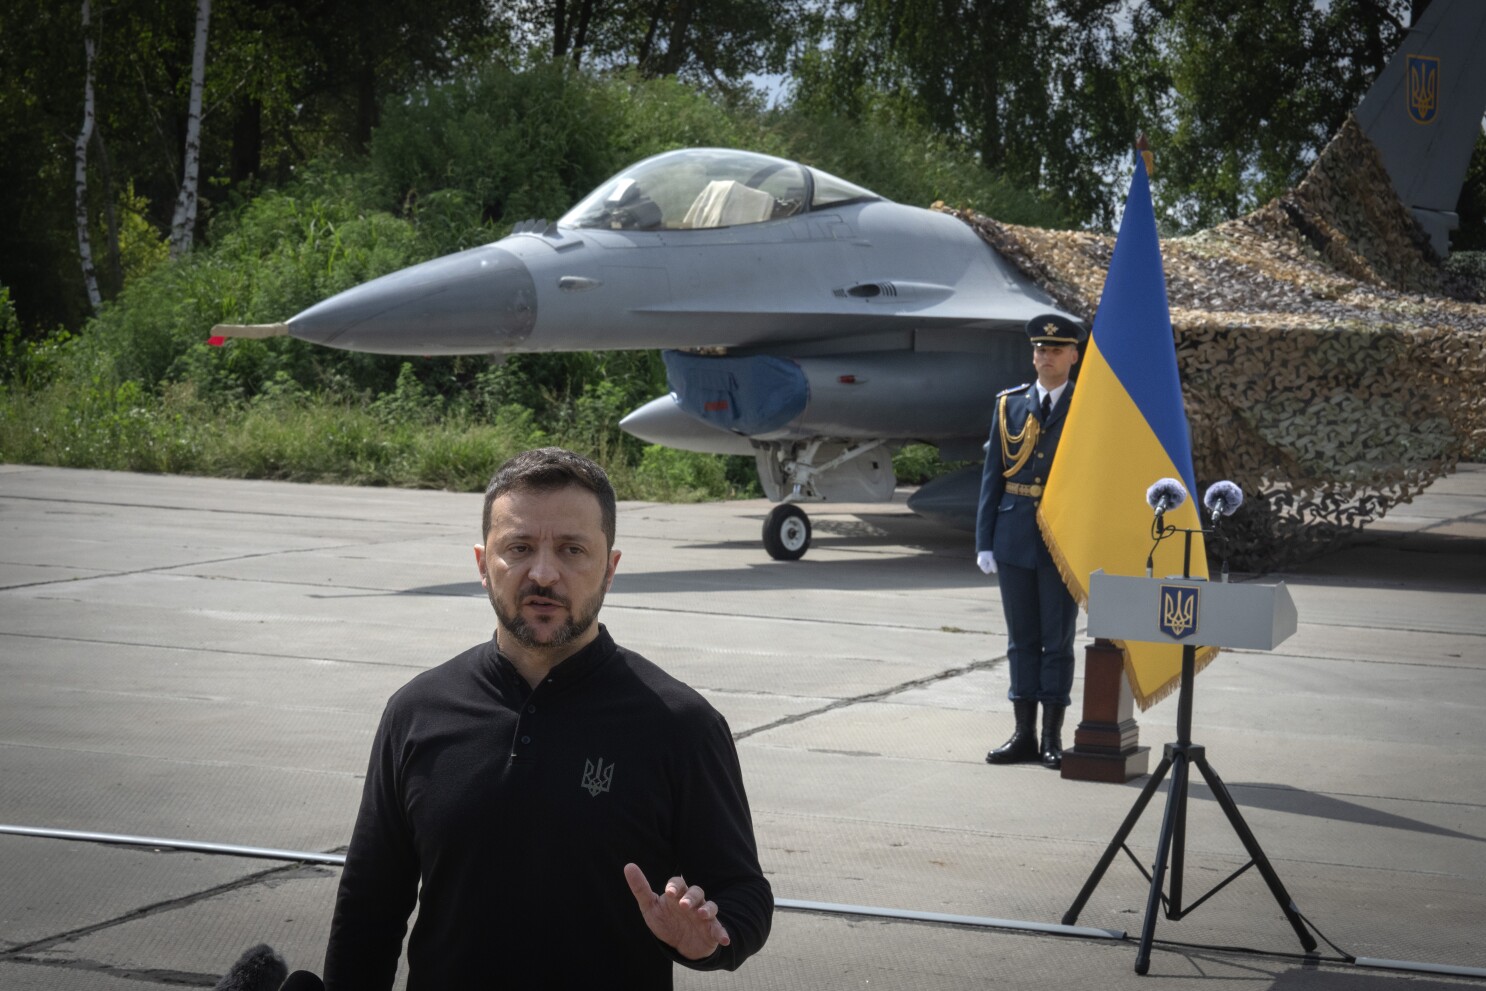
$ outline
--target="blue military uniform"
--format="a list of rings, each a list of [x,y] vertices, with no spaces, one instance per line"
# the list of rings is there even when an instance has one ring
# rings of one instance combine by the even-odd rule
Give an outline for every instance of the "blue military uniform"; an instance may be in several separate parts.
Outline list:
[[[1052,768],[1061,765],[1061,716],[1071,701],[1077,607],[1051,558],[1035,517],[1073,397],[1074,383],[1070,380],[1045,417],[1040,407],[1039,391],[1032,383],[1007,390],[996,397],[977,515],[976,549],[994,553],[1008,633],[1009,693],[1019,728],[1007,745],[987,755],[990,763],[1010,763],[1039,758],[1035,729],[1037,704],[1044,706],[1041,761]],[[1081,327],[1061,317],[1046,316],[1029,321],[1028,332],[1035,345],[1074,345],[1085,336]]]

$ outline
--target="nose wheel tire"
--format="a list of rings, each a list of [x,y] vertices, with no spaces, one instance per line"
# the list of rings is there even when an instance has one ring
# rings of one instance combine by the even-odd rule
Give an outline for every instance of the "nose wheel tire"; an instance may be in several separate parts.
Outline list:
[[[805,512],[795,505],[786,503],[774,507],[767,516],[763,528],[763,544],[772,559],[789,561],[801,559],[808,549],[811,539],[811,525]]]

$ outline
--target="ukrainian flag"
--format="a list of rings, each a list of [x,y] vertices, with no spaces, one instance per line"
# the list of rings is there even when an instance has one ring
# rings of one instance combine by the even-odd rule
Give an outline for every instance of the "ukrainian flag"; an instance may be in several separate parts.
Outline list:
[[[1190,497],[1164,519],[1179,529],[1201,528],[1189,433],[1178,372],[1160,252],[1145,163],[1136,155],[1136,169],[1075,393],[1038,514],[1044,538],[1074,598],[1087,607],[1089,575],[1099,568],[1111,574],[1143,576],[1151,546],[1152,511],[1145,499],[1147,487],[1161,478],[1181,479]],[[1176,690],[1180,681],[1182,647],[1177,644],[1118,642],[1124,653],[1127,679],[1142,710]],[[1153,576],[1164,577],[1183,574],[1184,537],[1179,533],[1163,541],[1155,553]],[[1192,540],[1191,576],[1207,578],[1205,546],[1199,533]],[[1198,649],[1199,670],[1217,653],[1212,647]]]

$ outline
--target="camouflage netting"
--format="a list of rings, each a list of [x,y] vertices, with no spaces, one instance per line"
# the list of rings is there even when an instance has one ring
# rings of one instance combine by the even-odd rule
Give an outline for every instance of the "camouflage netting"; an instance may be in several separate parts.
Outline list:
[[[1224,477],[1241,485],[1248,501],[1226,526],[1229,558],[1241,570],[1269,571],[1333,547],[1486,447],[1486,304],[1450,283],[1424,233],[1398,199],[1373,145],[1350,118],[1297,189],[1244,217],[1196,235],[1162,241],[1163,260],[1199,488]],[[1114,243],[1112,236],[1017,227],[969,212],[948,211],[971,224],[985,240],[1048,292],[1061,307],[1092,324]]]

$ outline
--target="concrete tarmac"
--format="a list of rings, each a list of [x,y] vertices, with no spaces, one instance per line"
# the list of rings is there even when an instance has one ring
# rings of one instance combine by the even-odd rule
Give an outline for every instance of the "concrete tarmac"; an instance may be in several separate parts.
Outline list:
[[[1299,632],[1273,652],[1227,651],[1196,679],[1193,729],[1296,905],[1324,940],[1307,956],[1257,871],[1250,868],[1180,921],[1159,918],[1149,975],[1132,973],[1149,887],[1133,860],[1150,867],[1167,790],[1162,787],[1077,921],[1123,938],[1057,935],[972,920],[1058,925],[1142,786],[1070,782],[1036,765],[988,767],[982,756],[1010,732],[1004,629],[995,581],[976,571],[969,537],[918,520],[901,505],[812,507],[815,544],[802,562],[771,562],[758,542],[765,501],[695,505],[621,504],[620,571],[602,617],[616,638],[700,689],[728,719],[737,738],[764,865],[781,902],[768,946],[734,975],[676,971],[679,989],[1217,988],[1250,991],[1376,991],[1486,987],[1486,465],[1467,465],[1369,529],[1352,545],[1282,576],[1299,609]],[[37,830],[63,830],[336,854],[348,841],[372,733],[386,696],[413,675],[488,636],[493,622],[473,565],[480,496],[0,466],[0,822],[14,829],[0,834],[0,988],[117,991],[211,985],[245,947],[266,940],[296,968],[319,970],[339,869],[322,864],[42,837]],[[1185,905],[1245,865],[1248,857],[1206,786],[1194,775],[1188,806]],[[1175,734],[1175,697],[1136,715],[1153,763]],[[803,902],[969,918],[968,924],[799,908]],[[1432,968],[1357,967],[1346,956]],[[553,920],[565,947],[582,919]]]

